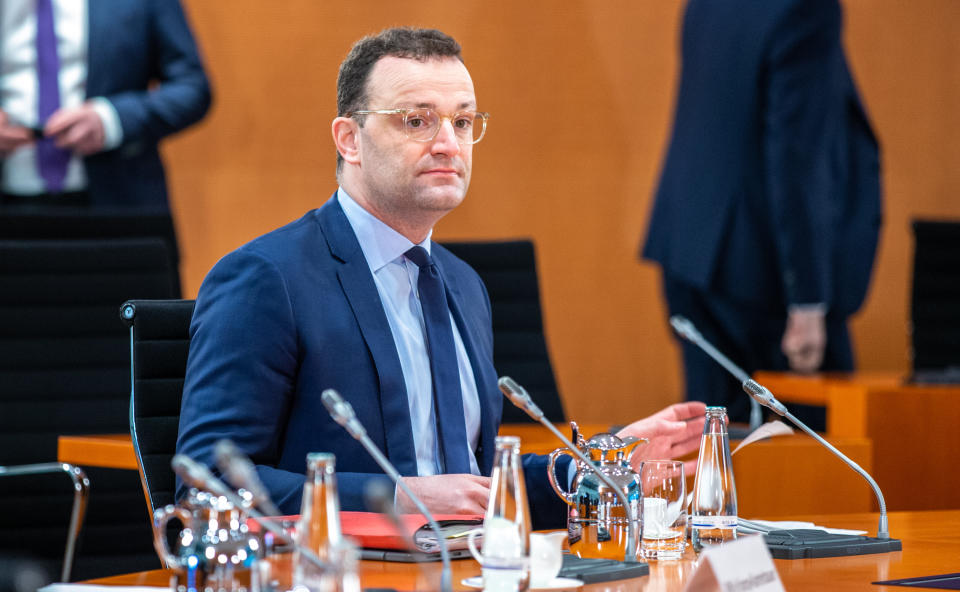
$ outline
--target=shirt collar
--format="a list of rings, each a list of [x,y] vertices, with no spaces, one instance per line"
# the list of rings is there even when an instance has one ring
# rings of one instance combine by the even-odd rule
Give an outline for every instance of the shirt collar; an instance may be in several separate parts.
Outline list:
[[[415,244],[366,210],[351,198],[341,186],[337,192],[338,201],[345,214],[360,245],[371,272],[375,273],[387,264],[400,258]],[[430,254],[432,230],[420,245]]]

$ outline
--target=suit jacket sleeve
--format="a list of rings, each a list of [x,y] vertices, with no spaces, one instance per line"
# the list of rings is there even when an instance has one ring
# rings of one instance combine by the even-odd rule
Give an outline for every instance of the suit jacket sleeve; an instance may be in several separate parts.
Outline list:
[[[149,35],[155,71],[150,76],[158,81],[156,88],[125,91],[105,96],[117,111],[123,131],[123,143],[142,141],[154,143],[163,137],[181,130],[198,121],[205,115],[211,104],[211,90],[195,42],[179,0],[152,0],[147,4],[150,14]]]
[[[775,237],[778,261],[788,304],[828,303],[832,292],[830,263],[834,229],[829,158],[831,145],[843,120],[837,85],[842,57],[840,41],[841,15],[836,0],[802,0],[795,2],[771,34],[770,48],[765,66],[766,84],[763,136],[764,184],[768,201],[769,223]]]
[[[191,327],[191,342],[182,401],[177,450],[214,469],[213,446],[220,438],[229,438],[252,459],[274,502],[285,513],[299,512],[305,474],[276,468],[285,436],[300,363],[297,330],[288,292],[282,274],[270,260],[247,247],[224,257],[212,270],[201,287]],[[384,475],[337,471],[339,493],[345,509],[362,510],[363,485],[371,479],[384,479]],[[178,479],[177,498],[187,490]]]

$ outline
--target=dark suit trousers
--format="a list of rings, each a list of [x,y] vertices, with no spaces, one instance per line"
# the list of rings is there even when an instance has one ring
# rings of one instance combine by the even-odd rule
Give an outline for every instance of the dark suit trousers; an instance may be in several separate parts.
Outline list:
[[[680,314],[689,319],[707,340],[749,374],[759,370],[785,371],[789,369],[787,358],[781,351],[780,343],[786,324],[786,311],[776,312],[696,288],[664,274],[664,289],[670,315]],[[731,421],[745,422],[749,421],[749,398],[743,391],[740,383],[718,364],[693,344],[681,339],[687,400],[699,400],[711,405],[726,406]],[[848,371],[854,368],[854,360],[845,318],[835,318],[827,313],[827,342],[822,371]],[[825,427],[825,411],[823,407],[789,404],[790,412],[816,430],[823,431]]]

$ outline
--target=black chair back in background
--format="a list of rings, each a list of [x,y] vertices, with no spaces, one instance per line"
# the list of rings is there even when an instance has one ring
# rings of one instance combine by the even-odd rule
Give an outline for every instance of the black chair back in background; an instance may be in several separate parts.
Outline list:
[[[56,461],[58,435],[126,432],[128,428],[129,374],[129,344],[124,326],[116,317],[117,306],[130,297],[171,298],[177,296],[177,269],[173,268],[168,243],[159,238],[94,240],[0,240],[0,410],[0,465],[18,465]],[[137,476],[128,470],[85,468],[93,485],[73,572],[75,580],[156,567],[156,556],[152,548],[149,524],[143,513],[143,496]],[[51,565],[50,573],[57,573],[73,499],[70,483],[61,474],[0,479],[0,555],[30,554]]]
[[[491,302],[494,339],[494,365],[500,375],[510,376],[527,389],[531,396],[549,420],[555,423],[566,420],[545,339],[534,245],[530,239],[498,242],[441,242],[443,246],[475,269],[485,283]],[[522,411],[504,400],[502,423],[528,422],[533,421]]]
[[[934,221],[914,220],[913,227],[915,242],[911,304],[911,338],[913,381],[933,383],[960,383],[960,221]]]
[[[170,463],[175,451],[185,373],[190,340],[189,328],[195,304],[194,300],[131,300],[121,306],[120,315],[130,332],[130,352],[131,393],[129,415],[130,430],[138,462],[143,490],[149,503],[150,514],[168,504],[174,503],[175,479]]]
[[[95,240],[157,238],[165,243],[170,269],[177,271],[179,266],[179,253],[173,219],[168,210],[145,211],[141,208],[69,208],[47,208],[27,206],[2,206],[0,210],[0,240]],[[171,275],[174,287],[171,297],[178,298],[181,294],[179,273]]]

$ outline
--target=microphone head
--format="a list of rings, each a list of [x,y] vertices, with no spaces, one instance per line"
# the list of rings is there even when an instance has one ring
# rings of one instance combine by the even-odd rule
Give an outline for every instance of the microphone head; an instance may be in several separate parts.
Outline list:
[[[776,399],[769,389],[752,379],[747,379],[742,384],[743,390],[762,406],[766,407],[775,413],[784,417],[787,413],[786,407]]]
[[[223,495],[226,486],[212,475],[208,469],[187,456],[182,454],[176,454],[171,461],[171,466],[175,473],[185,482],[192,487],[203,490],[207,490],[217,495]]]
[[[388,514],[394,510],[394,488],[390,486],[381,479],[375,479],[368,481],[364,489],[364,501],[368,510],[379,513]]]
[[[765,387],[761,385],[752,379],[747,379],[742,384],[743,390],[755,400],[762,405],[766,406],[773,397],[772,393]]]
[[[223,438],[216,442],[214,448],[214,457],[217,464],[222,472],[227,472],[227,467],[230,466],[232,460],[241,454],[239,450],[231,440]]]
[[[529,416],[538,421],[543,417],[543,413],[539,408],[532,400],[528,393],[524,388],[511,378],[507,376],[503,376],[498,381],[498,386],[505,396],[516,406],[526,412]]]
[[[681,315],[672,315],[669,320],[671,325],[677,334],[690,341],[695,341],[698,336],[699,338],[699,333],[694,324],[685,317]]]
[[[325,389],[322,393],[322,402],[330,415],[336,422],[342,426],[346,426],[348,422],[355,418],[355,413],[351,405],[343,399],[341,395],[334,389]]]

